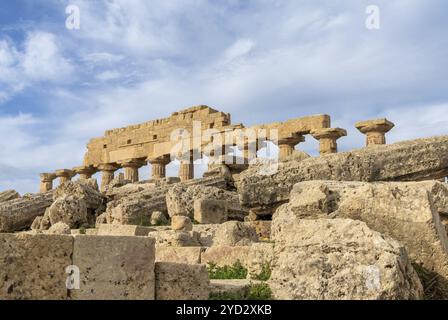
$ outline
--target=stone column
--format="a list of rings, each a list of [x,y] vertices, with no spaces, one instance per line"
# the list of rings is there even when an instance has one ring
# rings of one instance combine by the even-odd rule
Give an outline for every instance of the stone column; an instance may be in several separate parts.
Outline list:
[[[91,166],[79,166],[81,167],[77,167],[73,168],[73,171],[80,176],[80,180],[87,180],[91,178],[94,173],[96,173],[96,170]]]
[[[183,159],[180,160],[179,177],[181,181],[181,182],[190,180],[194,178],[194,164],[193,151],[191,151],[188,156],[183,156]]]
[[[156,158],[152,159],[148,159],[148,162],[151,164],[152,168],[152,179],[157,180],[158,180],[162,179],[166,177],[166,166],[170,161],[170,157],[168,156],[163,156]]]
[[[394,126],[394,124],[386,119],[384,118],[382,119],[378,119],[359,122],[355,124],[356,127],[361,133],[366,134],[366,146],[382,145],[386,144],[385,133],[389,132]]]
[[[284,161],[287,159],[294,153],[295,147],[298,143],[302,142],[306,141],[305,140],[304,136],[300,135],[298,135],[294,137],[283,138],[279,139],[278,143],[279,151],[279,159],[280,161]]]
[[[114,178],[114,173],[118,168],[119,167],[115,164],[102,164],[98,166],[98,169],[102,172],[101,185],[101,191],[105,191],[107,187]]]
[[[57,176],[60,180],[60,185],[61,185],[70,181],[71,181],[71,178],[74,177],[75,173],[71,170],[67,169],[60,169],[62,170],[58,170],[55,172],[56,178]]]
[[[52,190],[53,188],[53,182],[55,178],[56,180],[56,175],[53,173],[41,173],[40,176],[41,181],[40,182],[40,193],[45,193]]]
[[[316,129],[311,131],[312,136],[319,141],[320,147],[319,146],[320,155],[324,155],[328,154],[337,153],[337,139],[347,135],[346,129],[336,128],[324,128],[322,129]]]
[[[132,181],[130,182],[134,183],[139,181],[139,174],[138,169],[144,165],[146,164],[146,163],[140,160],[134,159],[126,161],[120,163],[124,169],[125,180]]]

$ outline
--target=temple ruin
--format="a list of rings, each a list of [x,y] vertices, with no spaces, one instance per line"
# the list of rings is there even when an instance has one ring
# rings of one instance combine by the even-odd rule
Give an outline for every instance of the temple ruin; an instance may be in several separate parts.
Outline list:
[[[310,135],[320,142],[319,153],[323,155],[337,152],[337,140],[347,135],[346,130],[339,128],[331,128],[330,115],[316,115],[292,119],[285,121],[246,127],[242,124],[232,124],[230,114],[218,111],[207,106],[202,105],[175,112],[169,117],[106,131],[103,137],[91,139],[87,145],[87,152],[82,166],[41,174],[40,192],[44,193],[52,190],[54,180],[59,177],[61,185],[78,175],[81,180],[90,179],[96,172],[101,172],[101,187],[102,191],[114,179],[116,170],[124,169],[124,179],[134,183],[139,181],[139,168],[148,165],[152,167],[152,179],[156,180],[166,178],[166,166],[174,159],[180,160],[179,175],[180,181],[192,180],[194,176],[194,161],[200,159],[205,155],[212,158],[217,155],[219,150],[219,156],[228,154],[231,147],[237,147],[243,154],[242,163],[247,163],[257,157],[257,151],[265,146],[266,141],[271,141],[279,147],[278,157],[281,162],[291,156],[297,145],[305,140],[305,135]],[[357,122],[356,127],[367,136],[367,145],[385,144],[385,134],[393,127],[392,123],[385,119]],[[179,143],[188,147],[182,149],[182,154],[173,153]],[[200,138],[207,135],[206,140]],[[199,128],[194,126],[199,123]]]

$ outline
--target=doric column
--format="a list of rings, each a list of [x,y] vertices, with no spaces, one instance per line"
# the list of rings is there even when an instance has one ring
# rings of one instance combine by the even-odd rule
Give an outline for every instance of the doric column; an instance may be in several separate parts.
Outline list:
[[[114,178],[114,172],[118,169],[118,165],[114,164],[102,164],[98,166],[98,169],[102,172],[101,185],[101,191],[105,191],[106,188]]]
[[[312,136],[319,141],[320,147],[320,155],[324,155],[328,154],[337,153],[337,140],[342,137],[347,135],[346,129],[336,128],[324,128],[322,129],[316,129],[311,131]]]
[[[120,163],[123,168],[124,168],[125,180],[132,181],[130,182],[134,183],[139,181],[139,174],[138,169],[146,164],[145,162],[137,159],[132,159],[130,160],[124,161]]]
[[[366,134],[366,146],[381,145],[387,144],[386,143],[385,133],[389,132],[394,126],[394,124],[386,119],[385,118],[381,119],[378,119],[359,122],[355,124],[356,127],[361,133]]]
[[[57,176],[60,180],[60,185],[70,181],[73,176],[74,178],[75,173],[71,170],[67,169],[60,169],[62,170],[58,170],[55,172],[56,178]]]
[[[53,182],[56,177],[57,176],[53,173],[41,173],[40,176],[40,193],[45,193],[53,189]]]
[[[166,177],[166,166],[170,161],[170,157],[168,156],[161,156],[163,157],[153,158],[154,159],[148,158],[148,162],[151,164],[152,168],[152,179],[157,180],[158,180],[162,179]]]
[[[297,144],[301,142],[304,142],[305,140],[304,136],[300,135],[298,135],[294,137],[282,138],[278,140],[279,154],[279,161],[283,161],[289,158],[293,153]]]
[[[79,166],[81,167],[77,167],[73,168],[73,171],[80,176],[80,180],[87,180],[91,178],[93,174],[97,173],[96,172],[95,168],[91,166]]]
[[[187,155],[182,157],[181,161],[180,159],[179,177],[181,181],[186,181],[190,180],[194,178],[194,164],[193,151],[192,151]]]

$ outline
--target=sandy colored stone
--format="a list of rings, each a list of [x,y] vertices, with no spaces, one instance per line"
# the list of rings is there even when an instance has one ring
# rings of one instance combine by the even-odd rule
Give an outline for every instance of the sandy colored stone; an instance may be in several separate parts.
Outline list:
[[[269,284],[276,299],[294,299],[341,300],[352,299],[356,300],[385,299],[423,299],[423,289],[419,279],[411,264],[404,247],[394,240],[368,228],[364,222],[347,219],[298,219],[294,224],[294,228],[282,229],[280,234],[276,234],[275,257]]]
[[[74,239],[73,264],[79,267],[81,279],[80,290],[72,290],[71,295],[74,300],[101,300],[105,299],[116,300],[153,300],[155,296],[154,290],[155,284],[154,270],[155,252],[154,240],[146,237],[102,236],[76,235]]]
[[[65,273],[66,267],[72,265],[71,256],[73,252],[73,237],[64,235],[24,234],[0,234],[0,300],[21,299],[56,300],[67,299],[66,277],[69,275]]]
[[[228,222],[221,224],[217,230],[213,241],[213,245],[220,246],[226,245],[235,246],[242,246],[249,245],[252,243],[260,241],[254,228],[242,222],[236,221],[228,221]]]
[[[20,194],[17,191],[13,190],[8,190],[0,192],[0,203],[16,199],[20,198]]]
[[[187,232],[187,231],[163,230],[149,232],[148,237],[154,238],[156,242],[156,245],[161,246],[186,247],[198,247],[202,245],[199,241],[199,233],[192,231]]]
[[[85,201],[79,198],[72,196],[63,196],[56,199],[54,203],[51,206],[48,211],[48,217],[50,221],[51,225],[53,225],[59,222],[62,222],[66,224],[71,228],[77,228],[83,225],[88,223],[87,214],[88,216],[87,207]]]
[[[194,224],[193,227],[193,231],[197,232],[199,236],[199,241],[201,245],[205,247],[209,247],[213,245],[213,241],[217,230],[220,228],[220,224]]]
[[[206,266],[198,264],[196,265],[167,262],[156,262],[155,272],[156,276],[156,300],[204,300],[208,299],[210,291],[210,283]]]
[[[98,230],[97,235],[123,236],[147,236],[149,232],[153,231],[152,228],[133,225],[121,225],[101,224],[97,224],[96,227]]]
[[[156,246],[156,261],[169,262],[182,263],[193,264],[197,264],[201,262],[201,254],[205,249],[201,247],[185,247],[163,246]]]
[[[69,226],[66,224],[62,222],[59,222],[53,225],[49,228],[47,233],[49,234],[62,235],[69,235],[71,234],[71,230]]]
[[[260,215],[271,215],[279,205],[288,201],[293,185],[299,182],[311,180],[364,181],[404,181],[436,179],[448,176],[448,136],[440,136],[440,137],[421,139],[388,145],[379,145],[374,148],[370,148],[306,159],[299,162],[292,161],[280,163],[276,172],[270,175],[264,175],[260,174],[259,168],[251,168],[241,173],[237,185],[241,203],[245,206],[254,210]]]
[[[219,224],[228,221],[228,210],[227,201],[219,200],[203,199],[199,199],[194,201],[194,218],[198,223],[205,224]]]
[[[185,216],[173,216],[171,219],[171,227],[173,230],[180,231],[192,231],[193,227],[191,219]]]
[[[169,222],[165,214],[159,211],[154,211],[151,216],[150,220],[150,224],[155,226],[168,225],[169,223]]]

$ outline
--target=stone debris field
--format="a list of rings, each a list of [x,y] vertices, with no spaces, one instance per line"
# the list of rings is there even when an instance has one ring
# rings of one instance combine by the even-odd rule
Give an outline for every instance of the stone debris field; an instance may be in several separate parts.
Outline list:
[[[107,131],[104,137],[90,139],[82,166],[41,173],[39,193],[21,195],[14,190],[0,191],[0,300],[30,299],[85,300],[121,299],[140,300],[275,299],[297,300],[308,299],[448,299],[448,135],[386,144],[386,134],[395,126],[388,119],[378,119],[359,122],[354,125],[366,139],[365,146],[346,152],[338,152],[337,142],[348,134],[343,128],[332,128],[329,115],[317,115],[249,127],[231,123],[230,115],[205,106],[197,106],[173,113],[170,117]],[[299,149],[306,137],[319,141],[319,156],[312,157]],[[256,154],[270,142],[278,147],[278,158],[267,160]],[[194,177],[195,161],[204,157],[209,158],[208,169],[201,177]],[[167,177],[166,166],[173,161],[180,163],[178,177]],[[152,168],[150,180],[141,180],[138,173],[148,165]]]

